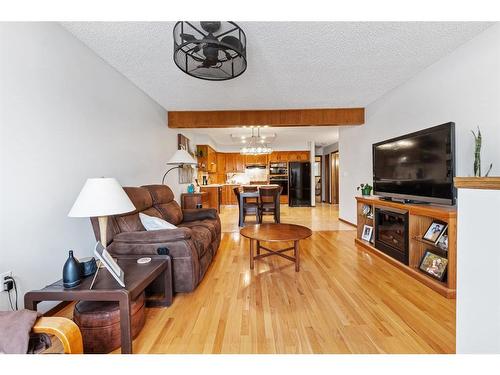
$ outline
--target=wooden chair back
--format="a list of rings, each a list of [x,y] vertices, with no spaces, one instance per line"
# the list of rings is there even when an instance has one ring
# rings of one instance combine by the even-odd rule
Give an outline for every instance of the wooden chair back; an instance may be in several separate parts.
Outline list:
[[[238,204],[239,207],[240,205],[240,192],[239,187],[235,187],[234,189],[233,187],[233,191],[236,197]]]
[[[275,206],[280,203],[279,202],[279,197],[281,193],[282,189],[281,185],[280,187],[261,187],[259,190],[259,196],[261,204],[270,203],[271,203]]]

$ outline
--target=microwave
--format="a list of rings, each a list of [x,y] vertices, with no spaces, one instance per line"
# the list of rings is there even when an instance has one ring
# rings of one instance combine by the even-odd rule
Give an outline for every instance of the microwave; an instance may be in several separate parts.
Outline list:
[[[272,162],[274,163],[270,163],[269,170],[269,174],[272,175],[287,175],[288,173],[288,169],[287,162]]]

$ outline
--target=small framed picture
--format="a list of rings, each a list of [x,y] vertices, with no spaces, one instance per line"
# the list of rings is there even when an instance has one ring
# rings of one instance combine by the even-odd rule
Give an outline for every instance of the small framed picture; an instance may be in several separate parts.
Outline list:
[[[373,231],[373,227],[368,225],[364,225],[362,235],[362,239],[369,242],[371,241]]]
[[[425,233],[423,237],[423,239],[433,243],[437,244],[442,235],[444,234],[447,228],[447,223],[439,221],[433,221]]]
[[[116,262],[107,251],[101,243],[102,242],[97,242],[94,251],[95,256],[100,260],[115,279],[122,287],[125,287],[124,272]],[[94,281],[97,275],[97,271],[94,278]],[[92,284],[93,286],[93,281]]]
[[[427,250],[421,260],[419,267],[420,270],[434,278],[439,279],[437,280],[443,281],[447,269],[448,259],[433,253],[431,251]]]
[[[444,251],[448,251],[448,237],[446,233],[441,236],[436,245],[438,247],[442,250]]]

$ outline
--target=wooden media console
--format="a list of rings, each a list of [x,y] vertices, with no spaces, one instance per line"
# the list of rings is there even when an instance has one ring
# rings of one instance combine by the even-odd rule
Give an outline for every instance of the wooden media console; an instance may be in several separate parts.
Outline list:
[[[383,200],[373,196],[368,197],[356,197],[357,203],[357,236],[355,243],[379,256],[447,298],[456,298],[456,261],[457,257],[456,250],[456,228],[457,212],[455,206],[444,206],[428,204],[406,204]],[[375,247],[374,243],[362,239],[364,225],[372,226],[375,233],[375,219],[374,214],[376,208],[387,209],[394,209],[408,212],[408,265],[397,260]],[[440,281],[419,270],[420,261],[427,250],[448,258],[447,274],[445,279]],[[442,250],[432,243],[422,238],[424,234],[434,220],[438,220],[447,223],[448,247],[447,251]],[[371,207],[372,219],[363,214],[363,208],[367,205]]]

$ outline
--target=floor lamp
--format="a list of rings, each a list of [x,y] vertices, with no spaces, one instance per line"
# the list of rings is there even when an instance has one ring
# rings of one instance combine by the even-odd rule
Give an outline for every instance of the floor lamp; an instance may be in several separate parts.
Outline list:
[[[176,169],[181,168],[186,165],[190,165],[193,166],[197,165],[197,163],[194,159],[186,150],[182,149],[176,151],[166,164],[169,165],[175,165],[175,166],[167,170],[163,176],[162,180],[162,184],[163,184],[165,183],[165,179],[168,173],[173,170]]]

